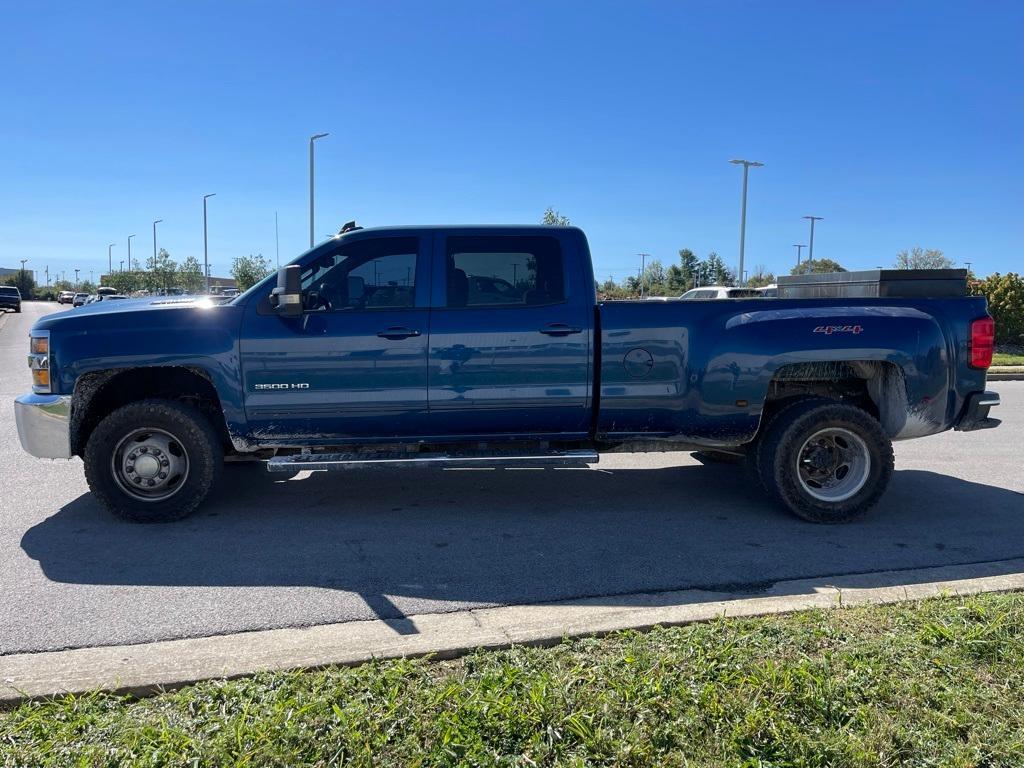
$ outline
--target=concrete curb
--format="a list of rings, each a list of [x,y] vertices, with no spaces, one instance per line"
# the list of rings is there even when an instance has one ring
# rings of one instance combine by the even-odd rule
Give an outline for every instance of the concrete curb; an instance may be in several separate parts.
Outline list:
[[[987,380],[992,381],[1015,381],[1024,380],[1024,366],[993,366],[988,369],[987,374]]]
[[[725,616],[741,617],[868,604],[882,604],[952,594],[1024,590],[1024,562],[1023,558],[998,562],[779,582],[756,596],[695,590],[584,599],[550,604],[499,607],[460,612],[418,615],[398,620],[361,621],[304,628],[270,630],[143,644],[0,656],[0,707],[11,708],[26,699],[99,690],[146,696],[206,679],[243,677],[261,671],[359,664],[374,659],[431,655],[450,659],[479,649],[496,649],[519,645],[554,645],[566,638],[601,635],[620,630],[687,624]]]

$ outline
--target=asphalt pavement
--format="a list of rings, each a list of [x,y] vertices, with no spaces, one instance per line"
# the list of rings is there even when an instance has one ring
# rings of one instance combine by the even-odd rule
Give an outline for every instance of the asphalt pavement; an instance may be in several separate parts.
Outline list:
[[[109,517],[88,494],[80,460],[47,462],[24,455],[18,444],[11,401],[30,387],[26,336],[34,319],[57,308],[52,304],[25,302],[22,314],[0,319],[0,654],[217,635],[234,632],[384,618],[397,634],[416,634],[416,615],[490,606],[572,600],[618,604],[632,594],[697,588],[744,592],[782,580],[803,579],[825,586],[848,574],[903,571],[923,567],[985,563],[987,575],[1000,570],[999,562],[1024,557],[1024,381],[992,383],[1003,398],[1000,429],[967,434],[950,433],[896,445],[897,470],[888,494],[864,519],[845,526],[816,526],[801,522],[769,502],[734,466],[704,466],[687,454],[643,454],[607,457],[593,469],[499,470],[400,470],[302,474],[279,480],[258,466],[229,466],[219,487],[195,517],[170,525],[138,526]]]

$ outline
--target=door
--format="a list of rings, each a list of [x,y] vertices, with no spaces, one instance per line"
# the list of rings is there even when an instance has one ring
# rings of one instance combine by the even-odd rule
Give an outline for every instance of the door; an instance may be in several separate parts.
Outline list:
[[[506,235],[452,232],[438,235],[434,258],[434,303],[431,315],[429,362],[429,403],[432,434],[444,436],[544,435],[569,439],[586,436],[589,425],[592,292],[589,301],[577,275],[567,268],[572,239],[538,234]]]
[[[241,350],[246,413],[252,436],[262,444],[327,444],[335,442],[397,439],[421,435],[426,428],[427,404],[427,350],[429,302],[429,240],[419,236],[354,238],[350,235],[337,247],[315,255],[301,270],[304,314],[295,318],[279,318],[265,303],[250,301],[242,333]]]

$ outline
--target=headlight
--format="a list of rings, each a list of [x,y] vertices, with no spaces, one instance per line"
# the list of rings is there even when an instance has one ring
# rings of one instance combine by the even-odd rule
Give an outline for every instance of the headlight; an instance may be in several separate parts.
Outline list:
[[[30,353],[28,357],[28,363],[32,372],[33,382],[33,392],[44,394],[51,392],[49,341],[49,331],[31,331],[30,340]]]

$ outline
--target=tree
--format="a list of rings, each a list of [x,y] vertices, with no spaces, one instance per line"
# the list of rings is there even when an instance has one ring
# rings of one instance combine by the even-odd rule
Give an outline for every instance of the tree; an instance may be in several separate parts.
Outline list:
[[[735,275],[725,264],[715,251],[711,251],[708,255],[706,259],[700,264],[698,268],[703,278],[702,283],[729,286],[735,284]]]
[[[270,274],[273,270],[269,261],[260,254],[255,256],[251,255],[244,257],[234,258],[231,270],[231,275],[236,281],[239,290],[246,290]]]
[[[909,250],[900,251],[897,255],[894,268],[899,269],[949,269],[954,267],[954,262],[943,254],[942,250],[934,249],[923,249],[918,245]]]
[[[17,287],[21,295],[25,299],[31,299],[36,286],[35,281],[30,271],[23,269],[5,277],[2,284]]]
[[[162,290],[175,287],[178,266],[165,249],[161,248],[156,257],[147,258],[147,287],[152,291]]]
[[[683,275],[683,271],[680,265],[673,264],[669,266],[666,272],[666,286],[669,292],[675,294],[679,294],[688,290],[687,283]]]
[[[776,282],[776,278],[774,274],[768,271],[765,265],[758,264],[754,268],[754,273],[747,281],[747,286],[754,288],[767,286]]]
[[[665,270],[660,260],[655,259],[649,262],[645,265],[643,276],[643,283],[647,288],[664,286],[666,282],[666,275]]]
[[[205,288],[205,281],[202,267],[195,256],[189,255],[178,268],[177,276],[178,284],[187,293],[199,293]]]
[[[843,266],[831,259],[824,258],[822,259],[816,259],[812,262],[808,261],[804,261],[798,266],[791,268],[790,275],[801,275],[810,273],[814,274],[823,273],[844,272],[848,271]]]
[[[696,286],[697,271],[699,267],[700,261],[694,252],[688,248],[684,248],[679,250],[680,269],[683,282],[681,287],[684,292]]]
[[[569,218],[560,214],[560,213],[549,206],[545,211],[541,220],[541,224],[553,226],[570,226],[571,222]]]
[[[118,271],[108,277],[107,286],[113,288],[120,294],[129,295],[133,292],[143,287],[144,279],[142,273]]]

